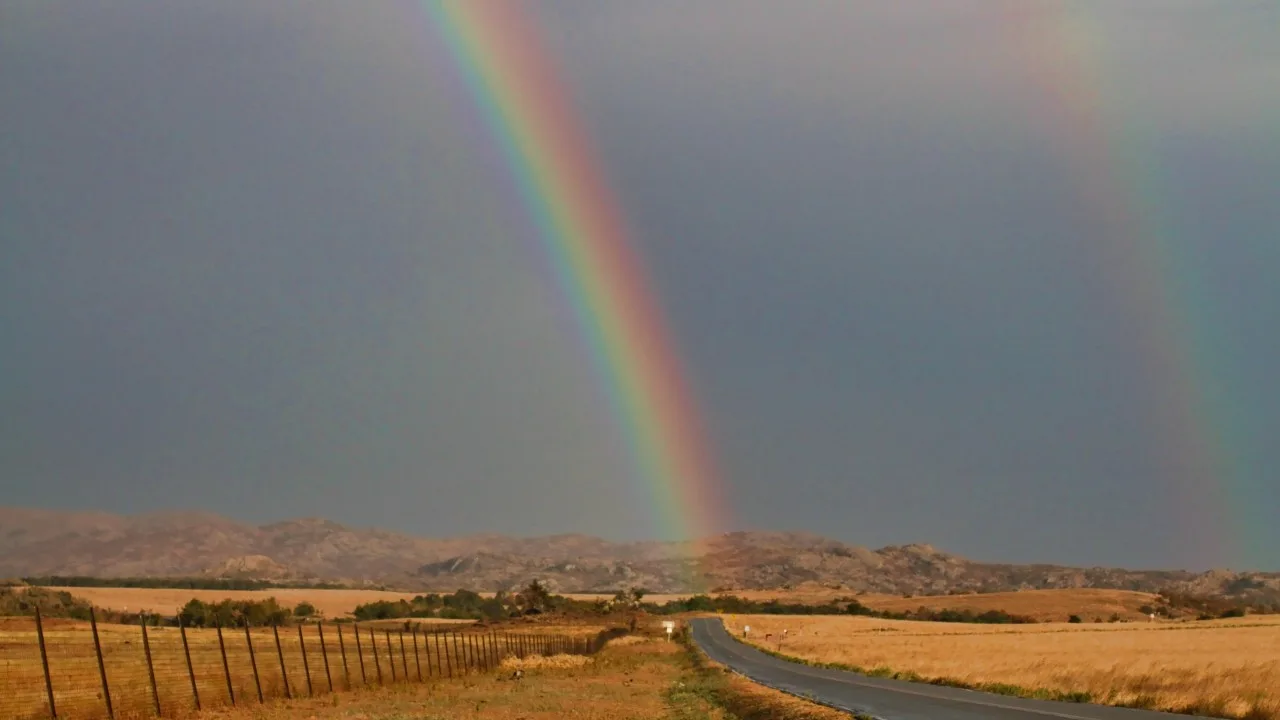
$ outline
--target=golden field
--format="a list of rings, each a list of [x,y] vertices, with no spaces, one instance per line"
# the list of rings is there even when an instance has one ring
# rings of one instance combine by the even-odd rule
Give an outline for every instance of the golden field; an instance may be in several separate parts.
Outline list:
[[[725,626],[738,638],[745,624],[751,628],[749,641],[767,649],[811,661],[854,666],[880,674],[909,671],[927,679],[946,678],[968,686],[995,684],[1017,686],[1025,691],[1087,692],[1095,702],[1259,720],[1280,719],[1280,617],[1262,616],[1200,622],[1156,623],[989,625],[895,621],[855,617],[725,615]],[[780,644],[778,639],[785,628],[790,632]]]
[[[321,658],[307,634],[307,650],[316,697],[308,693],[296,627],[281,635],[292,698],[285,698],[272,631],[253,630],[253,645],[267,703],[258,703],[246,644],[227,643],[238,706],[230,707],[216,639],[204,631],[188,631],[205,716],[228,720],[281,720],[302,716],[316,720],[374,720],[410,717],[515,720],[581,719],[758,720],[836,720],[849,716],[800,700],[697,663],[679,644],[648,636],[628,636],[610,641],[601,652],[589,657],[561,654],[536,655],[521,659],[505,656],[496,668],[460,669],[461,654],[455,656],[453,677],[429,672],[425,664],[440,642],[419,646],[425,681],[418,682],[414,652],[402,654],[379,640],[377,661],[386,684],[374,682],[374,661],[368,642],[364,645],[369,681],[363,683],[354,667],[349,688],[334,655],[329,655],[337,692],[330,693]],[[105,717],[91,642],[71,633],[87,633],[78,623],[51,621],[48,636],[60,717]],[[99,626],[117,718],[139,718],[154,715],[138,627]],[[189,717],[196,714],[176,629],[151,630],[150,639],[165,717]],[[48,717],[39,663],[9,654],[0,659],[1,717]],[[0,649],[32,644],[13,628],[21,619],[6,619],[0,632]],[[349,650],[353,639],[349,626],[343,632]],[[525,673],[518,681],[510,676],[517,667]],[[399,667],[397,681],[391,681],[391,667]],[[449,657],[450,642],[445,641],[445,657]],[[405,682],[406,661],[411,682]]]
[[[371,590],[342,590],[294,588],[244,591],[216,590],[126,588],[53,587],[48,589],[68,592],[101,608],[132,611],[145,610],[166,614],[174,613],[193,598],[206,602],[217,602],[228,599],[260,601],[272,596],[283,606],[291,608],[304,601],[311,602],[325,618],[336,619],[347,617],[359,605],[382,600],[391,601],[408,600],[420,593],[407,593]]]
[[[1099,617],[1105,620],[1115,613],[1126,619],[1141,619],[1138,608],[1156,602],[1156,595],[1128,591],[1081,589],[1034,590],[1005,593],[904,597],[872,594],[856,596],[857,601],[873,609],[898,611],[913,610],[922,606],[934,609],[967,609],[975,611],[1002,610],[1013,614],[1030,616],[1042,621],[1065,620],[1072,614],[1078,614],[1087,622]],[[362,590],[301,589],[296,588],[243,591],[130,588],[59,588],[50,589],[67,591],[101,608],[134,611],[142,609],[165,613],[174,612],[193,598],[208,602],[225,600],[260,600],[274,596],[282,606],[291,607],[303,601],[311,602],[327,619],[347,618],[357,605],[383,600],[389,601],[408,600],[420,593]],[[730,591],[735,595],[753,601],[777,600],[789,603],[820,604],[855,596],[852,591],[815,586],[801,586],[791,589]],[[660,604],[690,597],[686,594],[653,594],[645,596],[646,601]],[[611,599],[613,595],[568,593],[567,597],[582,600]]]
[[[224,667],[217,631],[191,628],[186,633],[200,701],[205,708],[229,705],[233,696],[240,705],[259,701],[253,666],[255,662],[264,697],[300,696],[404,682],[408,679],[455,678],[476,674],[494,650],[505,651],[517,630],[499,631],[498,636],[462,631],[439,635],[429,630],[407,633],[361,625],[358,642],[353,625],[328,625],[323,632],[315,625],[279,628],[279,646],[271,628],[224,630],[222,643],[228,656]],[[47,619],[44,634],[59,717],[105,717],[105,704],[92,634],[88,623]],[[1,618],[0,623],[0,717],[49,717],[37,631],[32,618]],[[101,623],[98,629],[112,702],[117,714],[150,714],[154,708],[141,627]],[[195,705],[180,630],[168,627],[147,629],[161,708],[168,715],[188,713]],[[526,650],[537,651],[532,634],[548,635],[547,628],[519,629]]]
[[[869,594],[857,595],[852,590],[803,585],[794,588],[766,590],[735,590],[725,593],[756,602],[775,600],[786,603],[823,604],[852,598],[871,609],[901,612],[920,608],[970,610],[979,613],[992,610],[1001,610],[1016,615],[1024,615],[1040,621],[1065,621],[1073,614],[1079,615],[1087,622],[1097,618],[1107,620],[1115,613],[1123,619],[1136,620],[1145,617],[1138,609],[1144,606],[1157,604],[1158,598],[1155,594],[1121,590],[1083,589],[1030,590],[994,593],[903,597],[899,595]],[[645,596],[645,601],[661,604],[674,600],[687,599],[689,594],[654,594]],[[581,599],[609,599],[611,595],[571,594],[567,596]]]
[[[397,720],[405,718],[481,720],[848,720],[849,716],[757,685],[739,677],[696,667],[678,643],[628,637],[610,642],[602,652],[588,659],[559,656],[504,664],[504,671],[492,676],[478,676],[452,683],[413,685],[340,695],[333,698],[299,700],[219,713],[220,720],[282,720],[303,717],[318,720]],[[521,680],[510,680],[508,669],[519,667],[527,673]],[[711,697],[721,698],[726,705],[713,703]]]
[[[1098,618],[1108,620],[1114,613],[1123,619],[1136,620],[1146,618],[1138,609],[1147,605],[1158,605],[1158,595],[1131,591],[1096,589],[1057,589],[1052,590],[1027,590],[1012,592],[914,597],[871,595],[857,597],[858,601],[872,609],[900,612],[925,607],[934,610],[969,610],[979,613],[999,609],[1011,614],[1031,617],[1041,622],[1066,621],[1072,614],[1079,615],[1086,623]]]

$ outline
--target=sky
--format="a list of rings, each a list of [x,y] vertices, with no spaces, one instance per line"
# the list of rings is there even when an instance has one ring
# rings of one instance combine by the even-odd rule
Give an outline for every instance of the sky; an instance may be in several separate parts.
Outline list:
[[[921,541],[978,560],[1163,568],[1280,568],[1280,374],[1280,201],[1280,6],[1268,0],[805,2],[549,0],[529,4],[649,275],[720,467],[724,526],[703,530],[803,530],[870,547]],[[0,0],[0,503],[127,513],[200,508],[252,523],[312,515],[424,535],[589,533],[620,540],[652,538],[660,525],[602,400],[580,337],[563,322],[565,300],[528,238],[529,221],[517,205],[427,15],[416,2]]]

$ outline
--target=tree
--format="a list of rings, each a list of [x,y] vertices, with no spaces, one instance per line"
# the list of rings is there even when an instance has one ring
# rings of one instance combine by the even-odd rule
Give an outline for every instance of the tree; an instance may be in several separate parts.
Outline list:
[[[548,607],[550,600],[550,593],[548,589],[536,579],[528,584],[521,592],[526,611],[535,611],[540,612]]]
[[[1070,615],[1068,622],[1074,624],[1083,622],[1081,616],[1072,614],[1074,615]]]
[[[317,608],[312,604],[306,601],[303,601],[296,605],[293,611],[294,617],[305,618],[310,618],[316,616],[318,613]]]

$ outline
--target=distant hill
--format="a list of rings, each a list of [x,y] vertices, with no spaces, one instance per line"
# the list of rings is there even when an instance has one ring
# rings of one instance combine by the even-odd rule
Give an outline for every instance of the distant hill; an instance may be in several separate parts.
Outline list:
[[[691,572],[715,589],[768,589],[807,584],[878,594],[939,595],[964,592],[997,592],[1028,589],[1093,588],[1147,592],[1171,591],[1280,603],[1280,573],[1212,571],[1203,573],[982,563],[946,553],[927,545],[890,546],[874,550],[804,533],[734,531],[692,546],[659,542],[616,543],[580,534],[522,538],[490,534],[450,538],[424,538],[374,529],[349,528],[325,519],[307,518],[254,527],[207,513],[174,512],[131,516],[0,507],[0,577],[63,576],[130,577],[227,577],[292,582],[339,582],[355,585],[381,584],[410,590],[511,589],[538,577],[558,592],[606,592],[640,585],[654,592],[684,592]]]

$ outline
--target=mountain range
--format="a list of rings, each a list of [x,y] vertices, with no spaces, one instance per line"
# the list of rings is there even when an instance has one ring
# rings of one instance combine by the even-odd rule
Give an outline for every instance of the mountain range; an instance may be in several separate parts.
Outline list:
[[[640,586],[652,592],[687,592],[690,576],[715,589],[772,589],[812,583],[859,592],[926,595],[1055,588],[1103,588],[1158,592],[1162,590],[1245,599],[1280,601],[1280,573],[1065,567],[1045,564],[1021,565],[974,561],[920,544],[869,549],[810,534],[793,532],[732,532],[691,543],[659,542],[613,542],[595,537],[571,534],[526,538],[489,534],[447,538],[426,538],[375,529],[350,528],[325,519],[307,518],[256,526],[201,512],[167,512],[132,516],[0,507],[0,577],[64,576],[125,577],[216,577],[261,579],[284,583],[333,582],[435,591],[512,589],[537,578],[557,592],[606,592]]]

